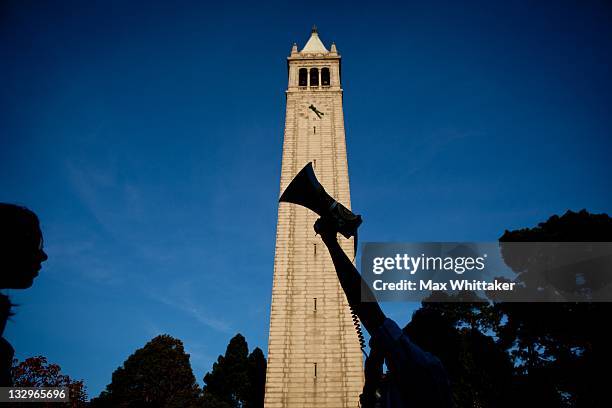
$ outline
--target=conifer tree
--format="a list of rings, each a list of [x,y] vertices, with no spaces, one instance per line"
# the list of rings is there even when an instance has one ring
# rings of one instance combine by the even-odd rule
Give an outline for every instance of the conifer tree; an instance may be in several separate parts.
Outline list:
[[[256,347],[249,356],[247,342],[241,334],[237,334],[228,344],[225,355],[219,356],[211,371],[204,376],[203,404],[205,408],[256,408],[263,407],[263,400],[265,383],[266,361],[261,350]]]

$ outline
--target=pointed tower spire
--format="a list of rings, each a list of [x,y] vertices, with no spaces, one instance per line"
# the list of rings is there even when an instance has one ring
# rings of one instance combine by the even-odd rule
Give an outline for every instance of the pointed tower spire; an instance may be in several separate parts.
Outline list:
[[[310,38],[304,47],[301,51],[303,53],[327,53],[328,51],[323,44],[320,39],[318,35],[318,31],[316,26],[313,26]]]
[[[331,53],[337,54],[337,50],[335,42],[332,42],[330,50],[330,54]]]

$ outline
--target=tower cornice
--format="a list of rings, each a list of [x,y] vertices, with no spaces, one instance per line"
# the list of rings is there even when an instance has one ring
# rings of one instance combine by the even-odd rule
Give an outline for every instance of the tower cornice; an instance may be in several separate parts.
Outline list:
[[[298,54],[296,55],[292,55],[288,57],[287,58],[288,61],[297,61],[320,60],[335,60],[339,61],[341,60],[341,56],[340,55],[318,54],[310,54],[302,55]]]

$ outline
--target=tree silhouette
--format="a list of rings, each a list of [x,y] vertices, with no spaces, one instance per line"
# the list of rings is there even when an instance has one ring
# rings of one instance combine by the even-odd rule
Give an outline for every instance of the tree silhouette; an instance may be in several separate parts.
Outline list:
[[[230,341],[224,355],[220,355],[213,365],[212,371],[204,375],[203,404],[204,408],[256,408],[263,407],[263,402],[265,382],[266,362],[262,351],[256,347],[249,356],[247,342],[241,334],[237,334]]]
[[[448,371],[453,385],[453,397],[457,407],[503,407],[526,406],[551,407],[597,407],[609,405],[609,382],[607,373],[612,365],[612,336],[606,324],[612,314],[612,305],[608,303],[526,303],[498,302],[494,304],[473,302],[446,303],[444,297],[450,295],[438,294],[434,302],[425,301],[404,329],[417,345],[439,357]],[[553,216],[535,227],[505,232],[500,241],[504,261],[514,270],[529,275],[530,263],[512,251],[511,246],[504,247],[504,242],[612,242],[612,218],[604,214],[594,215],[584,210],[577,213],[569,211],[561,217]],[[534,260],[550,254],[530,254]],[[457,295],[470,300],[471,293],[462,293]],[[563,273],[573,272],[565,269]]]
[[[404,330],[416,344],[440,358],[451,380],[453,399],[457,407],[509,407],[508,400],[511,393],[510,387],[513,371],[511,359],[503,349],[497,345],[493,338],[483,333],[484,328],[490,329],[495,326],[496,319],[490,315],[491,309],[486,303],[433,303],[424,302],[421,309],[417,310]]]
[[[608,377],[600,373],[608,371],[612,365],[612,356],[610,349],[612,338],[606,324],[612,311],[611,303],[510,303],[500,302],[494,307],[508,319],[498,332],[500,345],[511,353],[517,366],[517,392],[537,397],[533,402],[543,406],[543,400],[551,401],[548,405],[553,407],[555,396],[560,404],[579,407],[604,406],[609,404]],[[528,260],[517,256],[504,246],[504,242],[612,242],[612,218],[605,214],[591,214],[584,210],[578,212],[567,211],[562,217],[554,216],[535,227],[506,232],[500,239],[504,260],[514,271],[521,270],[525,280],[529,278],[532,259],[540,260],[550,255],[545,253],[531,254]],[[596,281],[598,263],[588,264],[586,270],[567,269],[560,272],[575,282],[575,276],[580,272],[594,288],[602,283]],[[571,256],[580,258],[579,250],[589,251],[579,248]]]
[[[263,408],[264,402],[266,371],[267,363],[262,350],[260,348],[256,347],[251,353],[248,358],[248,366],[250,383],[250,387],[246,394],[247,407],[252,408]]]
[[[62,406],[74,408],[86,406],[87,395],[84,384],[82,380],[77,381],[73,380],[67,375],[61,373],[61,369],[59,365],[48,362],[46,358],[42,356],[28,358],[21,362],[16,359],[13,360],[12,374],[14,387],[68,387],[70,399],[70,403],[39,403],[38,406],[47,407],[55,407]]]
[[[187,408],[200,406],[200,390],[195,380],[189,360],[189,355],[185,353],[182,342],[168,335],[160,335],[151,340],[142,348],[137,350],[113,373],[111,382],[98,398],[91,401],[91,407],[134,407],[139,406],[173,408]]]

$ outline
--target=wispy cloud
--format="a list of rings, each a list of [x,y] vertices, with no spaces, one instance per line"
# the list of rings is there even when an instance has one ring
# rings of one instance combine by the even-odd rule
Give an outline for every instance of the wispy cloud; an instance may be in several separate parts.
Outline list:
[[[153,321],[149,319],[145,319],[142,324],[143,324],[144,330],[147,334],[149,337],[153,338],[159,335],[164,333],[164,331],[160,325]]]
[[[175,294],[163,294],[151,289],[146,291],[147,295],[154,300],[184,313],[206,327],[222,333],[231,333],[232,329],[229,323],[214,317],[208,312],[203,309],[201,305],[198,304],[194,301],[189,293]]]
[[[80,201],[90,212],[99,224],[110,232],[114,232],[116,226],[124,225],[124,221],[138,221],[142,213],[142,198],[138,187],[128,180],[124,180],[119,177],[114,160],[109,159],[97,164],[69,160],[65,162],[65,166],[69,182]]]

